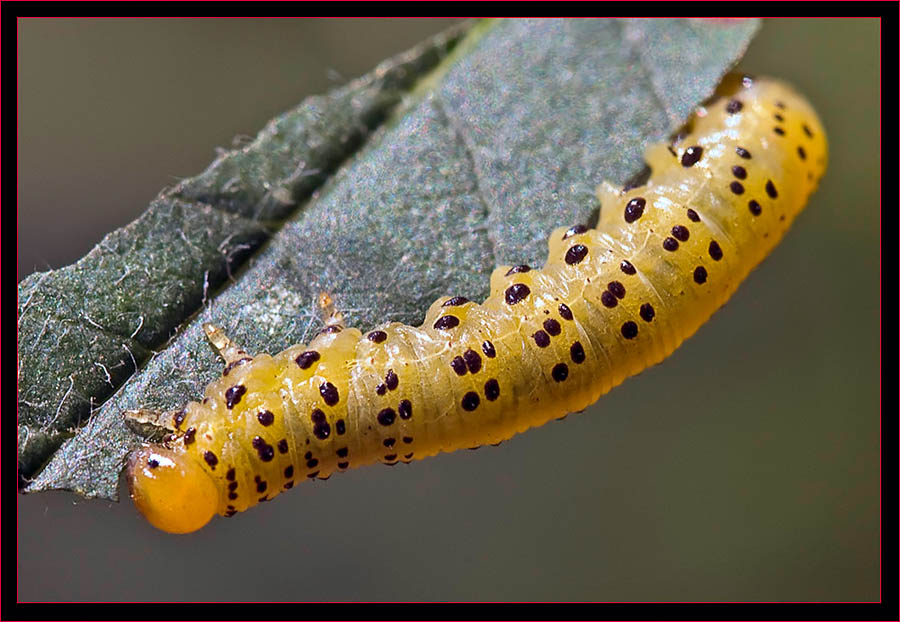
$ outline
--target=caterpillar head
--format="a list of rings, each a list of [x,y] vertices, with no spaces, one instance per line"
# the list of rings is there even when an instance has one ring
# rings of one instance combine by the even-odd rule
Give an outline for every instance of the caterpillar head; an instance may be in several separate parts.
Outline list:
[[[174,451],[159,445],[145,445],[132,453],[127,466],[127,477],[131,496],[136,506],[149,522],[157,528],[170,533],[187,533],[200,529],[213,517],[219,506],[219,492],[212,478],[190,455]]]

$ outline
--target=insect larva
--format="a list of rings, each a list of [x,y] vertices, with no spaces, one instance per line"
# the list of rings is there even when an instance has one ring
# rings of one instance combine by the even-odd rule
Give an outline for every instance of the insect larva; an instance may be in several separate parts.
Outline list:
[[[665,358],[729,298],[743,278],[771,251],[816,187],[826,167],[827,149],[823,127],[809,103],[785,85],[770,79],[742,80],[720,88],[721,98],[693,115],[686,134],[673,144],[653,144],[645,154],[653,173],[645,185],[619,192],[606,183],[599,190],[603,214],[595,230],[581,225],[559,228],[550,234],[548,260],[542,268],[500,266],[491,276],[491,294],[481,305],[460,297],[444,297],[432,304],[420,328],[389,322],[364,333],[342,325],[339,317],[307,345],[295,345],[278,354],[250,357],[214,326],[205,325],[209,339],[226,363],[222,377],[208,385],[203,400],[169,413],[131,412],[129,417],[153,421],[171,431],[164,444],[146,445],[132,454],[127,472],[131,493],[140,511],[157,528],[180,534],[201,528],[216,513],[229,516],[271,498],[301,481],[368,464],[408,462],[448,451],[495,443],[589,405],[620,382]]]

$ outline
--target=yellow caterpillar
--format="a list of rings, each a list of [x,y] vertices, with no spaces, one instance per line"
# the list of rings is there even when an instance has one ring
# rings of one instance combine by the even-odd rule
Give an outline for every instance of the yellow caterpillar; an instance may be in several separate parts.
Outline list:
[[[501,266],[491,276],[491,295],[481,304],[459,297],[437,299],[419,328],[390,322],[365,333],[333,323],[306,345],[295,345],[278,354],[249,357],[217,328],[206,324],[208,338],[227,363],[223,375],[209,385],[203,399],[175,412],[130,411],[129,418],[149,420],[172,431],[163,444],[145,445],[132,454],[128,467],[130,490],[137,507],[153,525],[168,532],[185,533],[201,528],[215,513],[230,516],[293,487],[298,482],[373,463],[409,462],[446,451],[498,443],[530,428],[585,408],[626,378],[664,359],[716,311],[778,242],[815,189],[826,167],[827,145],[822,125],[808,102],[784,84],[768,79],[726,79],[715,102],[697,110],[676,143],[652,145],[645,154],[653,173],[646,184],[620,193],[607,183],[598,190],[603,214],[595,230],[580,225],[553,230],[544,267]]]

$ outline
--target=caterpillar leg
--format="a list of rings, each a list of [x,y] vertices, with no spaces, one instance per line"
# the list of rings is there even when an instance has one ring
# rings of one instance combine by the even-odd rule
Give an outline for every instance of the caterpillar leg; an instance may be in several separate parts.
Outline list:
[[[150,409],[138,409],[136,410],[127,410],[123,412],[127,426],[135,432],[150,440],[161,441],[167,433],[175,432],[183,418],[184,411],[161,411]]]
[[[204,323],[203,328],[206,335],[211,344],[216,351],[223,359],[228,370],[241,361],[250,360],[248,353],[235,343],[225,334],[223,329],[210,323]]]
[[[676,166],[679,164],[676,152],[668,145],[664,143],[653,143],[646,148],[644,152],[644,159],[647,164],[655,175],[661,172]]]
[[[318,304],[324,324],[323,328],[320,332],[328,333],[335,332],[339,332],[346,328],[344,314],[336,310],[333,298],[326,292],[321,292],[318,297]]]
[[[621,189],[614,186],[609,181],[603,181],[596,189],[595,193],[601,204],[601,213],[611,211],[612,205],[617,202],[622,195]]]

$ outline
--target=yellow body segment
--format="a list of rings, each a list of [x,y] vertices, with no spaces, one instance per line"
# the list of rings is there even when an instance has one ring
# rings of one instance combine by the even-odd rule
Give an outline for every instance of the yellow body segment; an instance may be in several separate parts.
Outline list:
[[[446,451],[498,443],[522,431],[587,407],[617,384],[668,356],[727,300],[750,271],[773,249],[812,194],[826,168],[827,146],[823,128],[809,102],[777,80],[732,80],[723,84],[718,99],[693,114],[686,133],[672,144],[651,145],[645,156],[653,172],[647,184],[622,192],[606,183],[598,190],[603,212],[597,227],[562,227],[550,233],[548,261],[542,268],[502,266],[491,275],[491,294],[481,305],[463,298],[441,298],[433,304],[420,328],[391,322],[365,333],[333,323],[307,345],[295,345],[278,354],[247,357],[213,327],[207,333],[229,363],[223,377],[210,384],[201,403],[193,402],[172,417],[173,434],[165,447],[145,449],[133,459],[129,477],[140,509],[154,525],[171,532],[185,532],[203,525],[212,484],[215,490],[215,512],[228,516],[271,498],[306,478],[327,478],[334,472],[374,463],[410,462]],[[161,450],[191,485],[178,487],[146,463]],[[183,492],[169,499],[158,491],[167,486],[196,495],[199,508],[186,518],[165,517],[167,512],[183,512]]]

